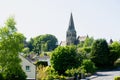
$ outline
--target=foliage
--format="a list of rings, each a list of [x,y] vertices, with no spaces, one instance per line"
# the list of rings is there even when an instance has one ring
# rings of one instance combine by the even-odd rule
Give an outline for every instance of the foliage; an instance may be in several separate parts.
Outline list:
[[[56,37],[54,35],[48,34],[44,34],[46,35],[40,35],[30,40],[28,44],[29,44],[30,51],[32,47],[33,49],[32,50],[37,53],[41,53],[43,51],[49,51],[54,50],[57,46],[57,42],[58,42]]]
[[[87,37],[84,42],[83,47],[88,47],[92,46],[92,45],[94,41],[93,37],[89,38],[90,37]]]
[[[89,38],[88,36],[85,40],[86,41],[82,41],[77,45],[79,48],[86,47],[91,47],[94,41],[94,38],[92,37]]]
[[[33,52],[34,46],[33,45],[34,41],[33,37],[32,39],[31,37],[30,41],[27,42],[27,46],[31,52],[32,50]]]
[[[37,76],[37,78],[38,80],[42,80],[43,78],[47,77],[46,67],[39,65],[41,66],[37,67],[37,73],[38,71]]]
[[[84,59],[81,65],[81,68],[84,74],[84,72],[87,73],[94,73],[96,69],[95,65],[91,60],[85,59]]]
[[[13,76],[17,76],[18,79],[17,80],[21,79],[22,77],[22,80],[25,80],[26,79],[26,75],[25,74],[21,68],[21,65],[20,64],[21,60],[19,58],[19,52],[21,52],[24,45],[23,42],[25,38],[21,33],[18,33],[16,28],[15,27],[16,24],[13,17],[9,17],[5,24],[5,27],[0,28],[0,62],[2,69],[1,73],[4,77],[7,80],[15,80],[16,78]],[[18,73],[19,71],[19,75]]]
[[[120,76],[116,76],[115,75],[114,80],[120,80]]]
[[[109,57],[110,63],[113,67],[115,61],[120,57],[120,43],[118,42],[113,42],[113,43],[109,45],[110,54]]]
[[[5,71],[5,80],[26,80],[26,76],[24,71],[22,70],[21,66],[18,65],[14,65],[14,70],[13,67],[6,68],[8,69]]]
[[[0,72],[0,80],[4,80],[4,78],[2,74]]]
[[[24,47],[26,48],[22,49],[22,52],[26,54],[30,53],[29,52],[29,48],[28,47]]]
[[[38,80],[55,80],[53,79],[65,80],[65,76],[59,75],[58,74],[53,68],[49,66],[45,67],[40,65],[37,69],[38,74],[37,77]]]
[[[120,67],[120,59],[117,59],[114,63],[115,68],[116,67]]]
[[[91,51],[91,47],[84,47],[83,49],[86,53],[90,53]]]
[[[77,46],[81,48],[81,46],[82,48],[84,44],[83,40],[82,42],[80,42]]]
[[[42,65],[43,66],[48,66],[48,63],[44,61],[38,61],[36,64],[36,66]]]
[[[108,45],[105,39],[99,39],[95,40],[95,42],[93,44],[91,51],[91,59],[95,64],[97,67],[107,67],[109,64],[109,50]]]
[[[78,48],[78,52],[86,53],[90,53],[91,51],[91,47],[84,47],[82,48]]]
[[[47,52],[43,52],[38,56],[42,57],[45,56],[49,56],[50,58],[51,52],[51,51]]]
[[[72,77],[76,74],[80,74],[81,72],[81,71],[80,67],[77,68],[67,69],[65,72],[68,77]]]
[[[79,66],[80,64],[78,57],[77,51],[75,46],[68,46],[64,47],[60,46],[58,47],[52,52],[51,59],[51,64],[53,68],[57,71],[58,71],[59,74],[64,74],[67,69],[71,69]]]
[[[90,59],[90,57],[91,47],[85,47],[81,48],[78,48],[78,52],[80,55],[83,61],[84,58],[85,59]]]

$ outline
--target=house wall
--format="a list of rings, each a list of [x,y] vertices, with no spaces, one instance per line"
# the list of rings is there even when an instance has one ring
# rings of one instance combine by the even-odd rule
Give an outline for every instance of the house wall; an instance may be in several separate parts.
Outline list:
[[[22,68],[26,74],[27,76],[27,80],[35,80],[36,76],[36,69],[35,65],[34,65],[22,56],[18,56],[21,58],[22,62],[21,61]],[[26,66],[30,66],[30,70],[28,71],[26,70]]]
[[[39,58],[39,61],[44,61],[48,63],[48,66],[52,65],[50,63],[50,58],[42,57],[44,58]]]

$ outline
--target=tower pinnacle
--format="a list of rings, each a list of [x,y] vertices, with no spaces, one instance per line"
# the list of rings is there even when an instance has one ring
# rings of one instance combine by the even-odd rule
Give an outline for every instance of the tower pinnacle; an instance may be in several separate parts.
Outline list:
[[[75,30],[73,18],[73,17],[71,12],[70,18],[68,30]]]

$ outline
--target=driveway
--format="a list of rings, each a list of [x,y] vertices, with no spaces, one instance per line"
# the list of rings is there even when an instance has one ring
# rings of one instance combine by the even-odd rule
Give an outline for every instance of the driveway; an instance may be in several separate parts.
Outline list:
[[[116,76],[120,76],[120,68],[116,68],[118,69],[114,69],[110,71],[99,71],[95,73],[97,74],[95,74],[88,78],[91,80],[114,80],[115,75]]]

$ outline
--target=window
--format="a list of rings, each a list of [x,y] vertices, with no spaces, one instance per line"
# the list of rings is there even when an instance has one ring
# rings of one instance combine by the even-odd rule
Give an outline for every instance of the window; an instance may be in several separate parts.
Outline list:
[[[26,66],[26,71],[30,71],[30,66]]]

